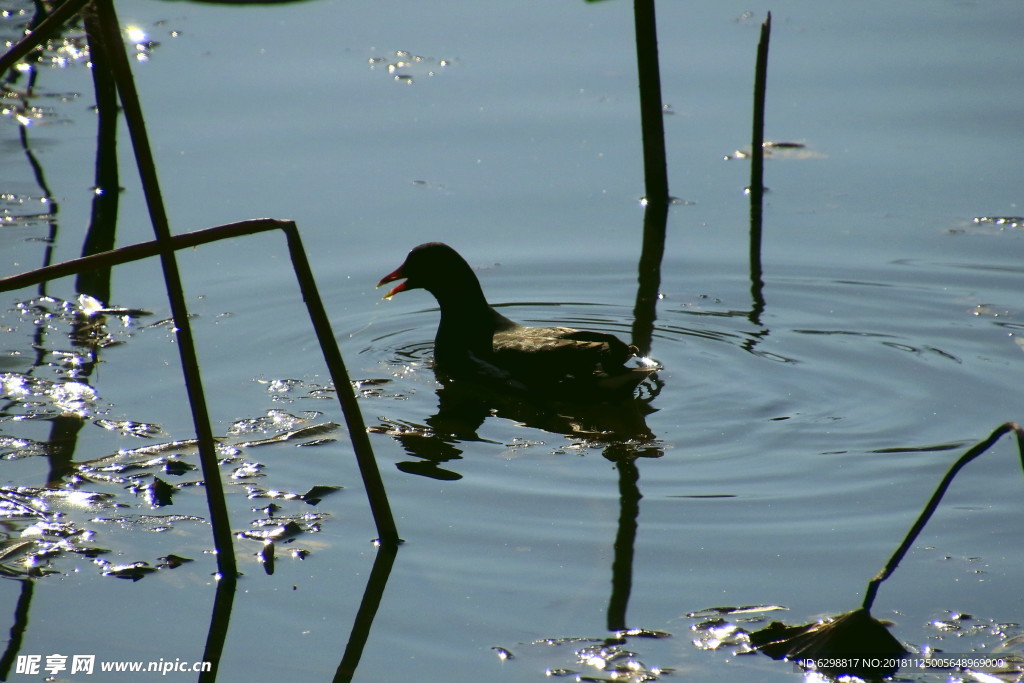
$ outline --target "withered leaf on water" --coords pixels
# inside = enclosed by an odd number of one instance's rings
[[[173,504],[172,497],[176,489],[173,485],[169,484],[158,477],[154,477],[154,481],[144,488],[144,495],[148,503],[154,508]]]
[[[300,499],[311,505],[316,505],[326,496],[344,488],[340,486],[315,485],[309,489],[306,493],[301,495]]]
[[[133,581],[138,581],[146,575],[157,571],[157,568],[142,561],[123,565],[107,565],[107,568],[101,573],[105,576],[112,576],[116,578],[127,579]]]
[[[160,561],[157,567],[163,569],[171,569],[179,567],[187,563],[195,561],[193,559],[170,554],[169,555],[158,558]]]

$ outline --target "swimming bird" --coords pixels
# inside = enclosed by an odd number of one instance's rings
[[[474,379],[497,381],[511,388],[528,391],[554,392],[560,396],[572,395],[578,398],[602,398],[629,393],[657,368],[653,365],[635,367],[624,365],[629,359],[639,355],[637,349],[610,334],[563,327],[532,327],[520,325],[499,313],[487,302],[478,278],[464,258],[448,245],[431,241],[413,248],[401,266],[381,279],[377,286],[404,279],[385,295],[385,300],[400,292],[421,288],[433,294],[440,306],[440,320],[435,339],[434,354],[435,370],[449,379]]]

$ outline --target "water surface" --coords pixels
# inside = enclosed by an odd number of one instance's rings
[[[444,239],[463,253],[504,315],[532,324],[565,323],[631,336],[641,242],[643,185],[630,3],[311,3],[245,8],[140,1],[117,9],[158,43],[135,68],[172,224],[180,232],[263,215],[294,219],[302,232],[359,398],[404,543],[399,551],[357,671],[356,680],[543,680],[547,673],[608,678],[614,652],[635,652],[636,677],[795,681],[794,667],[713,639],[702,610],[720,606],[782,606],[726,621],[752,631],[778,619],[795,625],[855,608],[954,458],[1005,420],[1021,420],[1019,298],[1023,239],[1016,223],[972,219],[1019,215],[1020,7],[1014,2],[952,3],[658,6],[669,174],[673,195],[651,353],[664,367],[644,439],[572,434],[545,415],[502,402],[470,432],[445,432],[430,358],[437,311],[428,294],[414,291],[383,302],[373,285],[421,241]],[[278,543],[273,575],[257,561],[258,540],[236,540],[242,572],[220,668],[222,680],[330,679],[342,657],[374,558],[374,529],[343,428],[259,447],[244,442],[303,426],[343,423],[279,237],[265,234],[180,254],[216,431],[235,447],[222,465],[234,529],[264,530],[271,502],[301,530]],[[93,653],[106,660],[201,660],[213,602],[213,561],[202,487],[182,486],[168,506],[152,507],[144,492],[155,476],[177,485],[202,479],[197,469],[171,475],[148,459],[121,481],[92,474],[74,487],[98,495],[86,501],[48,497],[46,514],[7,517],[10,538],[58,521],[68,543],[45,561],[46,577],[0,582],[4,605],[21,638],[7,641],[10,654]],[[10,375],[0,436],[33,441],[4,446],[5,488],[45,486],[54,460],[41,454],[66,410],[82,415],[73,453],[75,470],[126,449],[193,437],[188,414],[158,265],[151,260],[116,270],[109,304],[151,312],[109,317],[95,368],[71,339],[78,292],[71,278],[5,295],[3,372]],[[968,466],[895,576],[883,585],[873,611],[904,644],[968,653],[1011,647],[1024,606],[1015,587],[1020,562],[1020,468],[1008,441]],[[95,138],[91,78],[81,63],[40,71],[36,91],[52,114],[27,128],[28,147],[45,173],[46,191],[31,170],[13,116],[3,119],[3,275],[41,264],[54,224],[53,259],[77,257],[90,210]],[[757,26],[773,10],[767,137],[804,146],[767,162],[763,303],[753,296],[747,253],[749,166],[735,155],[747,145]],[[118,244],[152,238],[123,130]],[[98,561],[156,565],[169,553],[194,561],[121,581]],[[9,394],[24,378],[86,387],[73,406],[47,383],[22,397]],[[95,420],[159,425],[150,439],[106,428]],[[313,505],[292,497],[318,485],[345,487]],[[195,453],[182,445],[162,457],[197,466]],[[942,672],[903,672],[909,680],[946,681]],[[617,639],[621,626],[646,631]]]

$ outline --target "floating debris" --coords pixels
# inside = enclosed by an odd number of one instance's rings
[[[499,646],[495,646],[490,649],[494,651],[500,660],[504,661],[514,659],[514,655],[508,649]]]
[[[331,486],[317,485],[312,487],[304,494],[298,497],[309,505],[317,505],[324,497],[344,488],[340,486]]]
[[[345,487],[337,486],[316,485],[303,494],[266,489],[262,489],[249,485],[247,495],[248,499],[257,499],[264,498],[282,500],[301,500],[311,505],[316,505],[327,495]],[[261,508],[271,514],[279,510],[279,506],[274,505]]]
[[[654,639],[668,638],[672,637],[670,633],[665,631],[639,628],[632,628],[614,632],[617,638],[635,637],[642,638],[656,638]]]
[[[0,542],[0,564],[7,563],[37,548],[37,541],[32,539],[17,538],[13,539],[6,539]]]
[[[396,50],[391,55],[370,57],[367,62],[371,70],[383,70],[396,82],[412,85],[417,78],[432,78],[450,67],[454,63],[452,59],[419,56],[404,50]]]
[[[0,435],[0,459],[7,460],[13,460],[30,457],[46,455],[50,452],[50,448],[48,444],[25,438],[16,437],[5,435]]]
[[[162,434],[161,427],[156,424],[141,422],[130,420],[119,420],[97,419],[92,423],[106,430],[115,431],[126,436],[132,436],[146,438],[152,438]]]
[[[5,576],[11,578],[17,578],[26,576],[39,575],[39,569],[34,566],[36,558],[35,554],[40,548],[40,544],[34,539],[13,538],[0,541],[0,576]]]
[[[175,476],[181,476],[189,472],[197,470],[196,466],[177,458],[171,457],[173,458],[167,458],[161,468],[167,474]]]
[[[49,510],[45,503],[41,498],[42,489],[37,489],[26,487],[0,487],[0,518],[8,519],[19,518],[38,519],[48,514]]]
[[[603,643],[599,645],[587,646],[577,651],[576,655],[579,663],[600,670],[610,680],[643,681],[653,681],[660,680],[662,676],[674,672],[673,668],[650,667],[640,660],[638,653],[626,649],[619,645]]]
[[[729,607],[712,607],[688,613],[686,616],[690,618],[698,618],[729,615],[757,613],[770,611],[787,610],[787,607],[776,605],[753,605],[751,606]]]
[[[1024,217],[1018,216],[976,216],[964,222],[953,228],[949,228],[946,232],[950,234],[999,235],[1016,230],[1024,229]]]
[[[169,452],[175,452],[192,451],[198,449],[199,443],[198,439],[184,439],[131,449],[121,449],[112,457],[133,457],[153,455],[157,455]]]
[[[137,581],[149,574],[159,570],[155,567],[151,566],[145,562],[137,562],[118,565],[114,565],[109,562],[102,560],[95,560],[95,562],[103,567],[102,575],[134,581]]]
[[[810,149],[805,143],[781,141],[765,141],[762,146],[765,157],[789,159],[820,159],[827,158],[825,154]],[[750,159],[752,155],[750,149],[740,149],[724,156],[724,160],[741,160]]]
[[[177,522],[196,522],[204,525],[208,524],[207,520],[200,516],[180,514],[166,514],[162,515],[142,514],[130,514],[110,517],[98,516],[90,521],[95,524],[115,524],[128,531],[139,530],[156,533],[160,533],[172,530]]]
[[[78,300],[79,312],[86,317],[93,317],[99,315],[106,315],[120,317],[126,316],[135,318],[153,315],[150,311],[143,309],[139,309],[114,306],[106,306],[99,300],[86,294],[80,294]]]
[[[289,393],[298,388],[302,388],[305,384],[302,380],[294,379],[276,379],[268,381],[256,380],[261,383],[267,385],[267,391],[276,394]]]
[[[983,224],[996,226],[1002,229],[1009,228],[1014,229],[1024,227],[1024,217],[1014,216],[980,216],[972,219],[972,223],[978,225]]]
[[[300,440],[332,433],[340,429],[340,424],[333,422],[328,422],[320,424],[308,426],[278,434],[267,438],[247,441],[233,445],[237,448],[259,446],[290,441]]]
[[[256,555],[259,561],[267,575],[271,575],[274,573],[275,561],[275,542],[269,538],[264,540],[264,544]]]
[[[370,378],[366,379],[356,380],[352,382],[353,389],[358,398],[380,398],[405,399],[409,396],[401,391],[392,391],[394,388],[394,379],[390,378]]]
[[[292,519],[282,524],[278,518],[266,520],[255,520],[252,524],[255,529],[238,533],[238,537],[243,539],[256,540],[264,542],[280,540],[285,541],[290,540],[303,533],[305,528]]]
[[[765,628],[750,634],[750,643],[759,651],[774,659],[795,661],[808,669],[821,671],[831,676],[854,675],[870,679],[892,675],[899,667],[900,658],[907,653],[906,648],[893,636],[882,622],[871,616],[867,609],[860,608],[835,617],[797,626],[774,622]]]
[[[0,392],[15,405],[19,404],[28,408],[25,417],[36,419],[45,419],[67,414],[84,418],[95,411],[97,398],[96,390],[84,382],[73,379],[52,380],[18,373],[0,373]]]
[[[750,633],[738,624],[719,617],[705,620],[694,625],[691,629],[695,635],[693,642],[694,646],[702,650],[718,650],[724,648],[728,648],[738,653],[750,652],[754,649],[749,640]]]
[[[233,480],[265,476],[262,472],[263,466],[262,464],[255,462],[246,462],[233,470],[230,475]]]
[[[172,569],[194,561],[193,559],[183,557],[171,554],[158,558],[159,562],[157,567],[161,569]]]
[[[271,409],[263,416],[238,420],[234,422],[228,430],[228,434],[233,435],[253,434],[258,433],[265,434],[282,430],[292,430],[300,427],[321,414],[317,411],[309,411],[303,416],[298,416],[279,409]]]
[[[149,505],[154,508],[173,504],[172,496],[176,491],[176,487],[162,480],[158,477],[154,477],[154,481],[144,487],[143,492],[144,497]]]
[[[93,296],[81,295],[74,302],[44,295],[15,303],[2,330],[25,337],[25,344],[36,350],[32,369],[27,372],[0,371],[0,392],[5,398],[4,427],[31,420],[51,423],[51,433],[77,433],[84,428],[103,430],[105,443],[118,438],[141,438],[151,441],[137,447],[125,447],[85,461],[72,456],[48,487],[0,486],[0,577],[23,578],[62,573],[55,565],[62,558],[92,558],[102,574],[135,581],[159,569],[178,567],[193,560],[169,553],[154,562],[114,562],[101,558],[113,552],[93,541],[105,528],[115,526],[128,532],[162,533],[177,530],[168,540],[194,534],[208,535],[206,517],[182,514],[139,514],[141,510],[163,508],[175,504],[175,495],[184,489],[204,485],[203,480],[168,480],[197,471],[198,439],[167,439],[160,424],[116,414],[113,406],[104,405],[91,382],[98,347],[126,341],[155,326],[138,326],[134,318],[151,313],[142,309],[107,305]],[[216,452],[221,471],[246,488],[247,495],[282,502],[266,504],[250,530],[241,535],[267,544],[263,551],[264,566],[272,569],[278,543],[291,543],[298,534],[318,533],[327,514],[310,511],[342,486],[318,484],[297,492],[255,488],[249,483],[268,474],[266,465],[246,456],[247,447],[283,443],[308,447],[333,442],[343,425],[322,420],[323,411],[272,409],[254,418],[235,420],[226,436],[216,438]],[[42,456],[53,458],[56,441],[35,440],[7,429],[0,436],[0,461]],[[337,397],[332,385],[296,380],[277,380],[267,383],[271,396],[287,395],[289,400]],[[363,392],[376,391],[391,381],[363,380]],[[288,556],[303,560],[311,551],[290,547]],[[199,522],[205,529],[182,531],[181,522]],[[281,511],[284,500],[311,512]],[[54,475],[53,464],[39,463],[44,475]],[[70,350],[50,347],[54,342],[67,345]]]

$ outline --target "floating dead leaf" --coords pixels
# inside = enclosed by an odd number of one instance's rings
[[[118,565],[114,565],[97,561],[105,568],[102,574],[106,576],[136,581],[151,573],[156,572],[158,568],[151,566],[145,562],[140,562]]]
[[[258,560],[262,565],[267,575],[271,575],[274,573],[275,561],[275,544],[271,539],[266,539],[263,545],[257,555]]]
[[[686,616],[690,618],[704,618],[709,617],[742,614],[767,612],[769,611],[788,610],[787,607],[776,605],[751,605],[747,606],[730,607],[732,606],[712,607],[688,613]]]
[[[143,494],[148,504],[154,508],[165,506],[173,504],[172,496],[176,491],[176,487],[164,481],[158,477],[154,477],[154,481],[148,485],[143,490]]]
[[[780,622],[774,622],[765,628],[750,634],[750,644],[771,658],[794,661],[801,666],[809,662],[809,667],[832,676],[850,675],[878,677],[892,675],[898,667],[889,665],[908,652],[878,619],[871,616],[867,609],[860,608],[831,619],[820,620],[806,625],[790,626]],[[843,663],[835,668],[816,668],[813,663],[823,661]],[[873,662],[881,663],[881,667],[867,666]]]
[[[171,569],[179,567],[187,563],[192,562],[195,560],[171,554],[158,558],[159,562],[157,567],[163,569]]]
[[[340,428],[340,424],[333,422],[328,422],[320,424],[306,427],[281,433],[267,438],[247,441],[240,443],[234,445],[239,448],[246,447],[253,447],[303,439],[307,439],[333,433]]]
[[[344,487],[338,486],[316,485],[308,489],[310,490],[298,497],[310,505],[317,505],[324,497],[342,489]]]

